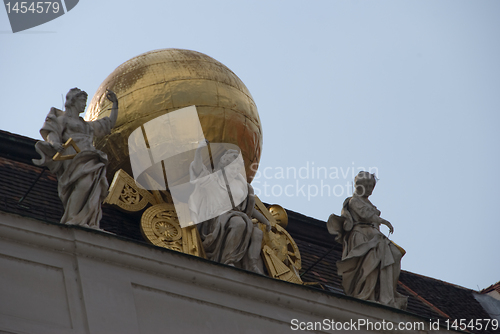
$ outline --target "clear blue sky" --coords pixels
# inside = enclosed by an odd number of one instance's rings
[[[498,207],[500,152],[500,1],[424,1],[334,1],[109,1],[81,0],[73,10],[53,21],[23,32],[12,34],[5,10],[0,9],[0,129],[40,139],[38,130],[51,106],[61,107],[61,95],[76,86],[87,91],[91,97],[105,78],[121,63],[143,52],[164,48],[184,48],[202,52],[222,62],[240,77],[250,90],[258,107],[264,131],[264,143],[259,178],[255,179],[254,186],[263,201],[274,203],[315,218],[326,220],[331,212],[339,213],[355,173],[360,168],[375,168],[380,180],[371,198],[396,230],[391,238],[408,251],[402,262],[403,269],[475,289],[484,288],[500,280],[499,257],[500,221]],[[287,168],[302,169],[302,175],[279,174]],[[328,175],[315,175],[319,166],[328,169]]]

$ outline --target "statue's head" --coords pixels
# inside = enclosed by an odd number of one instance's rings
[[[239,174],[241,169],[244,165],[241,157],[239,151],[232,149],[228,149],[222,156],[219,161],[218,166],[218,170],[224,169],[229,178],[235,178]]]
[[[80,113],[84,111],[85,109],[87,98],[88,96],[86,92],[79,89],[75,87],[75,88],[70,89],[66,96],[66,100],[65,105],[66,108],[75,107],[79,110]]]
[[[376,184],[377,180],[375,174],[371,174],[368,172],[364,171],[360,171],[357,176],[356,176],[354,181],[355,183],[355,194],[367,197],[371,195]]]

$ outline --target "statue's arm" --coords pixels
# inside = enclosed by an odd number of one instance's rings
[[[118,116],[118,100],[115,93],[110,90],[106,90],[106,97],[113,103],[112,110],[110,116],[89,122],[88,122],[92,127],[94,131],[94,136],[98,138],[103,137],[110,133],[112,128],[116,125],[116,123]]]
[[[261,223],[265,225],[266,225],[266,230],[270,232],[271,226],[269,222],[265,216],[254,207],[252,213],[252,217],[255,218]]]
[[[57,151],[60,152],[64,150],[62,140],[62,134],[64,130],[65,124],[65,120],[64,113],[60,110],[56,108],[52,107],[49,112],[41,129],[40,128],[40,133],[45,141],[53,148]]]
[[[117,120],[118,114],[118,100],[116,94],[112,91],[108,89],[106,92],[106,96],[113,104],[111,113],[109,117],[111,121],[111,127],[112,129],[115,125]]]
[[[208,145],[208,140],[203,140],[205,141],[200,141],[200,142],[196,151],[193,163],[191,164],[192,172],[193,170],[195,176],[199,176],[201,173],[203,169],[203,161],[201,152],[202,148]]]
[[[53,132],[49,132],[46,137],[46,140],[56,151],[61,152],[64,150],[63,144],[61,143],[58,135]]]
[[[112,128],[116,125],[116,123],[118,116],[118,100],[115,93],[110,90],[106,90],[106,97],[113,103],[112,110],[110,116],[89,122],[88,122],[92,127],[94,131],[94,136],[98,138],[104,137],[110,133]]]
[[[389,232],[391,235],[394,231],[394,229],[391,223],[388,221],[382,218],[379,218],[383,221],[380,223],[385,225],[389,228]]]
[[[381,224],[386,225],[389,229],[391,234],[395,230],[390,222],[382,218],[378,215],[378,211],[371,205],[367,203],[361,201],[360,199],[353,197],[350,202],[349,205],[350,210],[354,210],[359,217],[365,221],[377,224]]]

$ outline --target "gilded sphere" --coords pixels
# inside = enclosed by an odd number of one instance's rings
[[[237,145],[242,151],[248,182],[253,179],[259,162],[262,146],[262,129],[256,105],[248,89],[238,77],[223,64],[204,54],[194,51],[178,49],[162,49],[144,53],[127,61],[115,69],[103,82],[93,97],[86,114],[85,120],[90,121],[110,115],[112,103],[106,99],[106,88],[116,92],[119,103],[119,113],[117,121],[110,135],[96,141],[95,147],[107,153],[109,159],[108,172],[108,179],[112,178],[117,169],[123,169],[132,176],[128,147],[128,138],[131,132],[150,120],[178,109],[194,105],[196,106],[205,138],[212,143],[228,143]]]

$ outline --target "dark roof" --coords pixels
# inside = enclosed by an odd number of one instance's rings
[[[57,193],[57,178],[47,170],[33,165],[31,159],[39,157],[34,148],[36,140],[0,130],[0,210],[53,223],[58,223],[63,213],[63,209]],[[304,282],[312,283],[311,288],[326,290],[333,293],[343,294],[341,279],[337,274],[336,262],[341,258],[342,246],[334,240],[334,236],[328,233],[325,222],[301,214],[287,209],[289,220],[287,230],[298,245],[302,259],[302,278]],[[492,319],[476,300],[473,295],[476,291],[406,271],[401,271],[398,292],[409,296],[407,311],[428,319]],[[126,214],[110,206],[103,206],[103,217],[101,221],[101,228],[124,238],[146,243],[141,234],[139,224],[139,215]],[[484,293],[494,289],[500,291],[500,282],[482,291]],[[487,331],[480,331],[476,333],[494,333]]]
[[[482,290],[481,291],[482,294],[491,293],[489,292],[495,291],[499,293],[500,293],[500,281]]]

